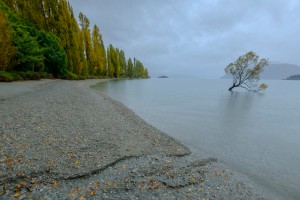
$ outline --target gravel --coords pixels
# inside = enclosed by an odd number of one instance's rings
[[[231,172],[214,158],[201,159],[178,141],[146,123],[127,108],[98,91],[90,89],[89,86],[103,80],[68,81],[60,80],[42,80],[44,81],[26,82],[0,83],[0,198],[7,199],[15,198],[24,199],[150,199],[263,199],[252,185],[243,183],[240,178]]]

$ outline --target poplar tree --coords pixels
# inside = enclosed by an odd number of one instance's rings
[[[112,78],[119,78],[120,76],[120,67],[119,56],[119,52],[120,52],[118,48],[114,48],[112,44],[110,44],[107,51],[108,70],[108,75]]]
[[[120,77],[126,77],[126,72],[127,64],[124,51],[122,50],[120,50],[119,55],[120,71]]]
[[[112,60],[113,60],[112,56],[113,58],[112,51],[114,50],[112,46],[113,45],[109,45],[109,47],[107,49],[107,62],[108,68],[107,75],[112,78],[114,77],[115,70]]]
[[[120,78],[120,72],[121,70],[119,57],[120,51],[117,47],[115,50],[114,48],[113,55],[113,61],[112,59],[115,70],[115,72],[114,77],[116,78]]]
[[[128,61],[126,75],[126,77],[133,78],[133,63],[131,58],[129,58]]]
[[[78,41],[77,39],[78,45],[78,52],[77,52],[79,55],[79,63],[78,67],[77,74],[82,74],[80,75],[86,76],[88,73],[87,61],[84,53],[84,38],[83,33],[80,29],[78,33],[77,37],[78,35]]]
[[[69,32],[71,50],[70,48],[72,55],[68,58],[73,60],[74,67],[73,68],[73,73],[75,73],[79,75],[87,75],[88,71],[87,66],[87,62],[84,53],[84,38],[83,33],[80,29],[76,19],[75,19],[73,11],[70,5],[68,5],[69,11],[70,12],[69,19],[70,20],[69,27],[70,31]]]
[[[141,61],[137,60],[139,59],[134,58],[133,74],[133,77],[136,78],[149,78],[148,71],[144,66]]]
[[[80,25],[83,33],[84,45],[85,54],[88,66],[90,76],[94,74],[94,61],[93,59],[94,55],[91,38],[90,22],[89,20],[84,14],[80,12],[79,17]]]
[[[102,39],[102,35],[100,34],[100,30],[95,24],[93,29],[92,36],[93,44],[94,58],[93,56],[94,64],[94,73],[98,74],[96,75],[105,76],[106,74],[106,54],[104,44]]]
[[[14,57],[16,53],[16,50],[14,46],[13,47],[12,38],[13,30],[9,25],[8,20],[6,14],[1,9],[0,11],[0,53],[1,51],[0,58],[0,71],[3,70],[10,70],[12,67],[12,60]]]

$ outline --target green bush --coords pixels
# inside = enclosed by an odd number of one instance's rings
[[[4,71],[0,71],[0,81],[3,82],[10,82],[14,80],[14,78],[12,74],[8,72]]]
[[[67,72],[62,78],[64,79],[71,80],[78,80],[78,75],[75,74],[71,72]]]

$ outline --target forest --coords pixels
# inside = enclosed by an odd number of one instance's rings
[[[0,0],[0,72],[0,81],[6,81],[30,79],[51,78],[75,79],[96,78],[149,78],[147,69],[143,66],[142,62],[135,58],[126,58],[124,51],[115,47],[111,44],[106,48],[103,41],[100,29],[97,25],[91,26],[90,22],[87,16],[80,12],[77,21],[76,17],[68,0]]]

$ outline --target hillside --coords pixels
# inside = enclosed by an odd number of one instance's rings
[[[300,80],[300,75],[295,75],[287,77],[287,80]]]
[[[296,65],[292,64],[284,63],[280,63],[282,64],[271,64],[267,66],[266,66],[264,71],[261,75],[261,79],[277,80],[288,79],[286,78],[295,75],[300,74],[300,67]],[[227,74],[222,77],[223,79],[227,79],[231,78],[231,76]]]

